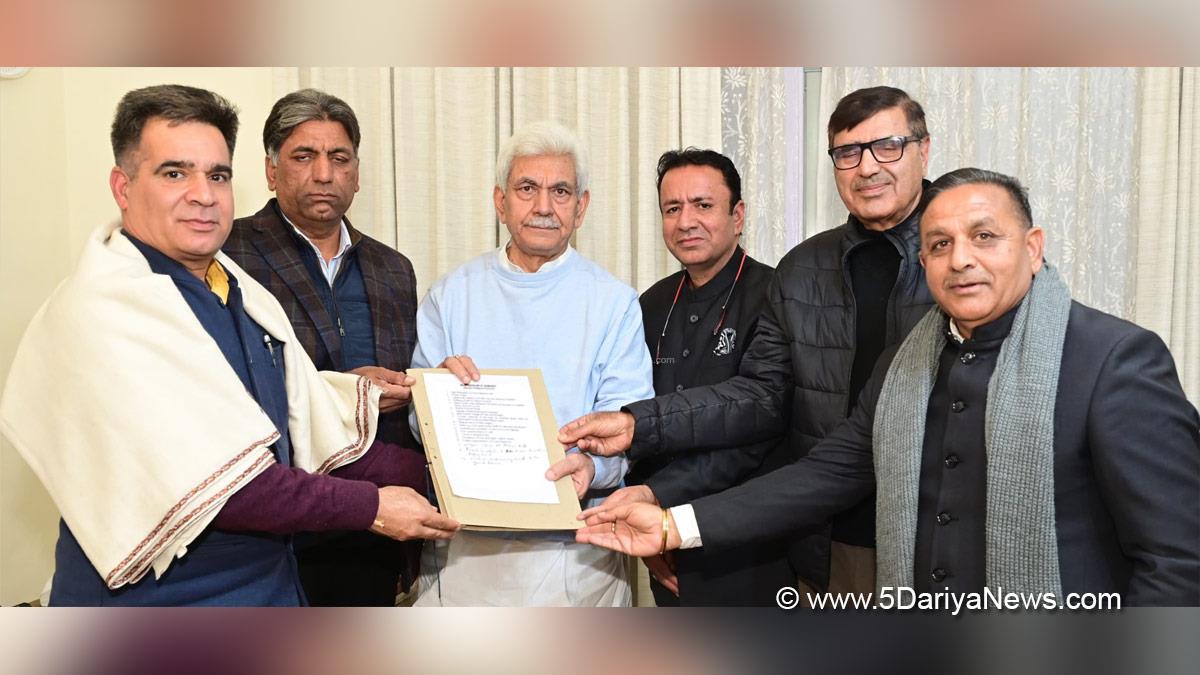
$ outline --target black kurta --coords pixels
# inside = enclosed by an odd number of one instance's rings
[[[970,338],[961,343],[950,333],[940,356],[937,376],[929,399],[923,443],[914,565],[914,587],[919,592],[937,591],[970,592],[985,587],[987,464],[985,448],[985,417],[988,387],[1002,345],[1010,330],[1017,308],[1013,308],[994,322],[976,329]]]
[[[740,360],[755,331],[773,269],[747,256],[743,265],[743,250],[739,246],[723,269],[704,286],[693,289],[682,271],[662,279],[640,296],[646,341],[653,361],[655,393],[660,394],[723,381],[737,374]],[[785,546],[775,542],[712,554],[702,550],[678,552],[676,560],[680,590],[679,605],[773,605],[775,592],[783,585],[794,585],[795,576],[787,563]],[[777,443],[770,441],[746,447],[648,458],[635,463],[626,482],[649,485],[663,506],[677,505],[731,487],[755,473]],[[653,584],[658,605],[674,604],[677,600],[661,586]]]

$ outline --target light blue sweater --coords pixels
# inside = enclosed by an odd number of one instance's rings
[[[559,427],[588,412],[616,410],[628,402],[654,397],[651,364],[644,338],[640,306],[634,290],[571,249],[555,268],[536,274],[518,273],[502,267],[495,249],[473,259],[437,281],[420,304],[417,315],[418,340],[411,366],[418,368],[437,367],[449,355],[468,354],[479,368],[539,368],[542,372]],[[628,466],[623,455],[609,458],[593,457],[597,470],[591,488],[607,488],[619,485]]]

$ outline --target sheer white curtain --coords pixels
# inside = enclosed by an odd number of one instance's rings
[[[579,250],[640,291],[679,267],[662,243],[656,184],[656,161],[664,150],[690,145],[720,147],[720,109],[710,103],[719,95],[719,70],[664,68],[569,68],[535,69],[520,68],[511,70],[511,127],[502,129],[502,137],[530,121],[550,118],[576,130],[590,152],[591,178],[591,200],[584,226],[578,231],[575,243]]]
[[[518,126],[540,119],[553,119],[577,131],[591,157],[591,206],[575,243],[579,250],[640,291],[678,267],[662,244],[655,186],[655,163],[662,150],[690,145],[720,147],[720,108],[712,103],[719,95],[719,69],[687,68],[409,68],[384,69],[316,68],[279,70],[274,78],[278,96],[303,86],[313,86],[342,97],[355,109],[363,128],[361,189],[349,215],[357,227],[409,255],[416,269],[419,295],[439,276],[508,238],[495,217],[492,201],[495,157],[500,143]]]
[[[360,191],[356,196],[348,216],[357,229],[389,245],[396,245],[396,233],[394,225],[395,203],[395,188],[391,99],[392,86],[390,68],[277,68],[272,72],[275,99],[305,86],[320,89],[343,99],[354,109],[360,124],[362,139],[360,150]],[[243,120],[242,143],[262,150],[262,126],[265,120]],[[253,213],[248,208],[238,212]]]
[[[397,248],[411,258],[416,271],[419,297],[438,278],[473,256],[498,244],[498,231],[492,201],[495,157],[499,143],[501,102],[506,73],[496,69],[396,68],[393,91],[396,181],[394,185],[396,216],[386,224],[394,229]]]
[[[723,68],[721,76],[722,149],[734,161],[742,178],[743,198],[747,205],[745,226],[742,242],[747,251],[762,262],[773,265],[803,238],[804,186],[804,73],[802,68]]]
[[[957,167],[976,166],[1016,176],[1029,187],[1035,222],[1047,230],[1047,258],[1061,269],[1077,300],[1123,317],[1132,317],[1136,236],[1134,201],[1136,196],[1138,72],[1134,69],[1050,69],[826,68],[822,75],[820,117],[824,125],[840,97],[857,88],[885,84],[902,88],[923,105],[932,141],[929,175],[931,179]],[[846,211],[836,191],[831,170],[817,171],[818,224],[831,227],[844,221]]]
[[[1143,71],[1140,84],[1140,122],[1136,211],[1137,246],[1134,318],[1140,324],[1157,332],[1168,344],[1176,360],[1184,386],[1194,404],[1200,402],[1200,68],[1156,68]]]

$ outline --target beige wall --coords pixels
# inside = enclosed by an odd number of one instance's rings
[[[107,133],[116,103],[127,90],[154,84],[179,83],[208,88],[224,95],[240,108],[242,124],[234,160],[235,213],[240,216],[256,211],[269,195],[263,175],[262,124],[274,100],[271,69],[70,69],[36,68],[17,80],[0,80],[0,318],[0,381],[5,380],[18,343],[28,321],[53,289],[72,270],[88,232],[119,215],[108,188],[108,174],[113,162]],[[8,605],[36,598],[52,572],[53,548],[57,535],[57,511],[37,479],[6,439],[0,438],[0,604]]]

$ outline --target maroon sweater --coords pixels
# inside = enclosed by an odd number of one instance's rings
[[[300,469],[275,463],[231,496],[213,521],[213,528],[234,531],[255,531],[281,535],[336,530],[366,530],[372,525],[378,511],[378,488],[391,485],[410,487],[422,495],[426,489],[426,461],[424,455],[412,449],[395,444],[376,440],[362,458],[327,475],[310,473]]]

